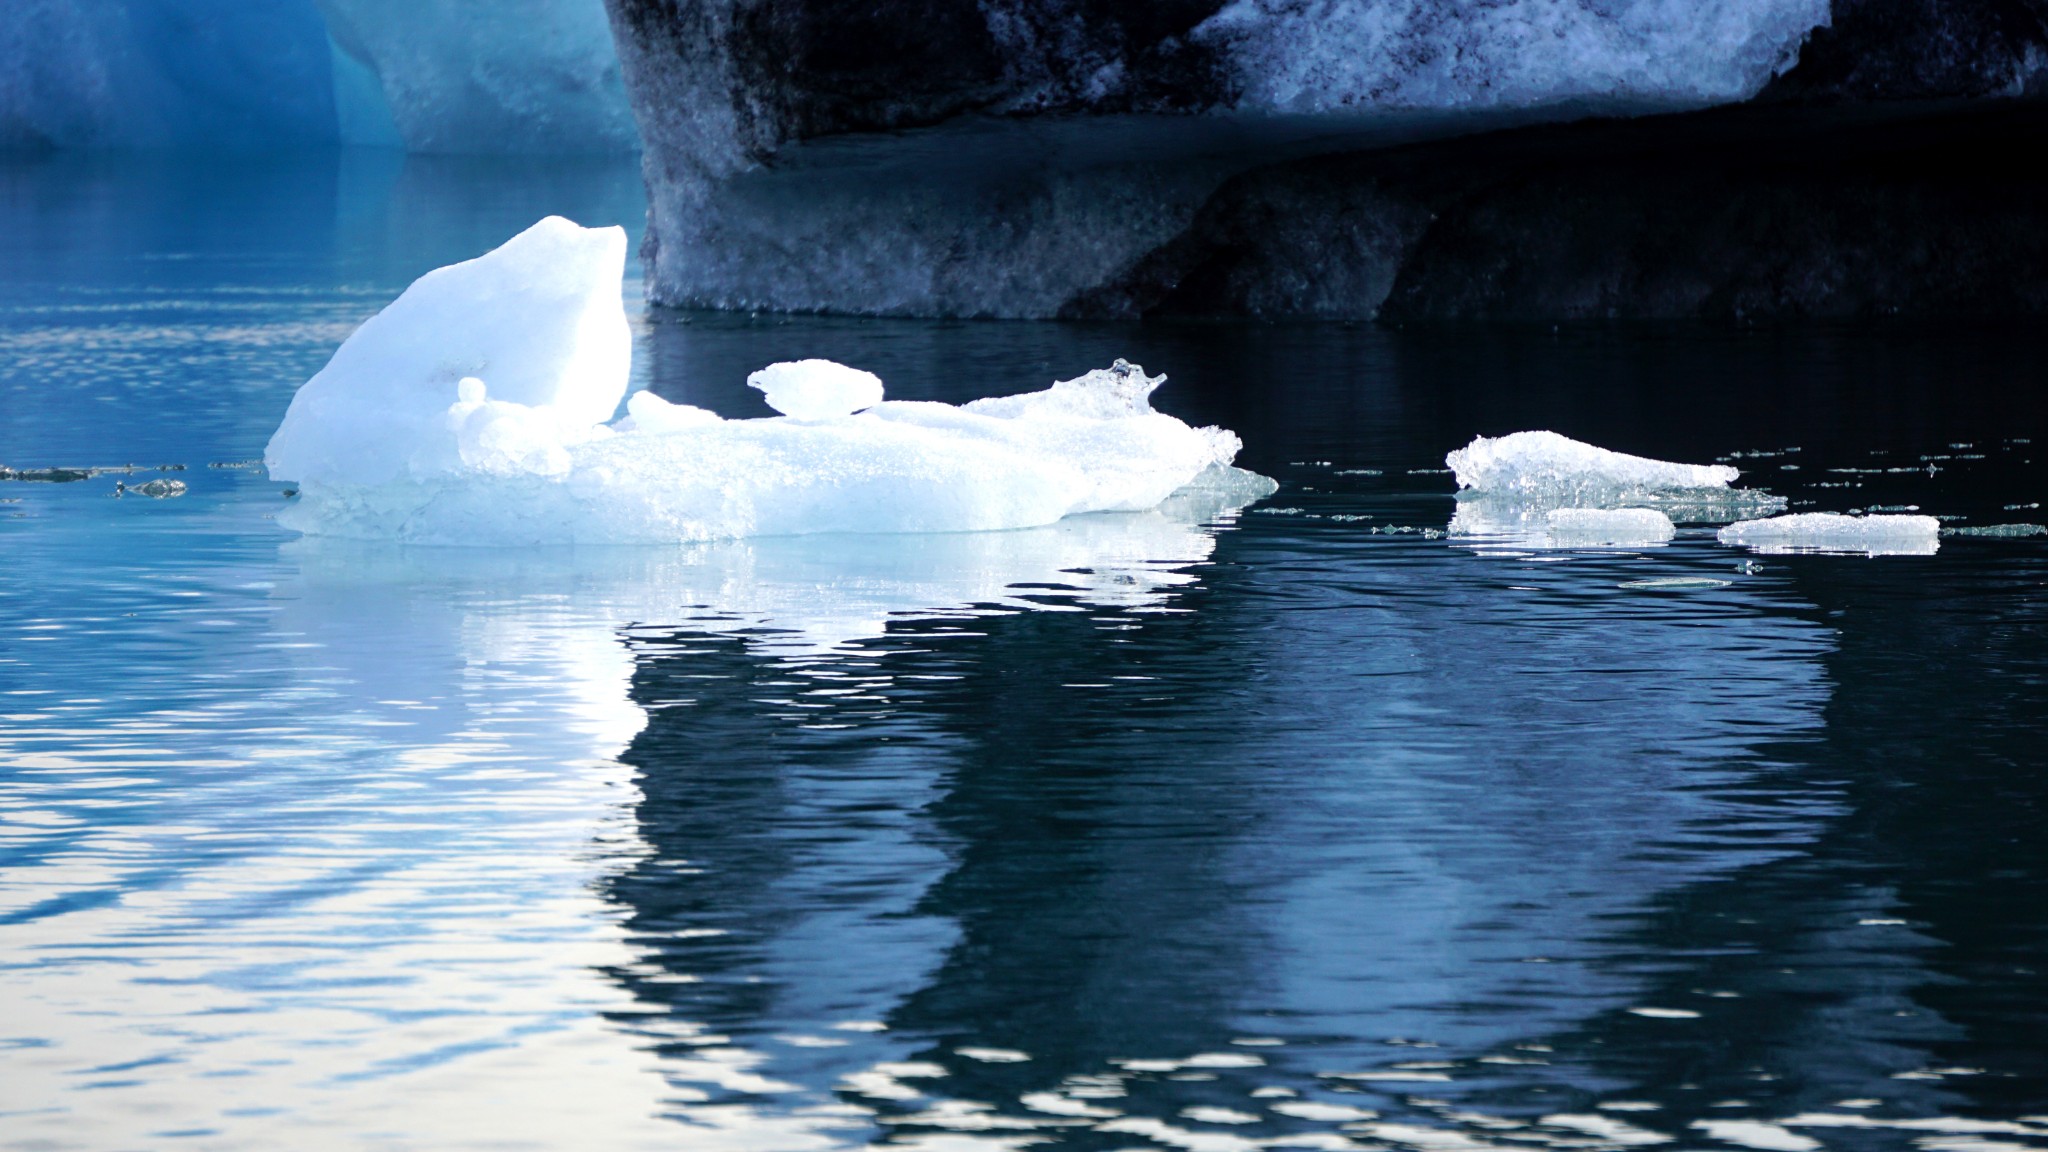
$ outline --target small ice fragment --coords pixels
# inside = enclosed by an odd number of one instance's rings
[[[1635,1015],[1656,1019],[1699,1019],[1700,1013],[1692,1010],[1655,1007],[1632,1007],[1626,1010]]]
[[[1196,1054],[1181,1062],[1182,1067],[1215,1069],[1220,1068],[1247,1068],[1263,1066],[1266,1062],[1263,1058],[1247,1053],[1218,1052]]]
[[[1277,1114],[1300,1119],[1329,1122],[1375,1120],[1379,1114],[1372,1110],[1350,1106],[1303,1100],[1290,1100],[1271,1105],[1270,1110]]]
[[[1030,1110],[1058,1116],[1109,1119],[1122,1115],[1118,1111],[1093,1105],[1052,1092],[1041,1092],[1024,1094],[1019,1101],[1024,1107]]]
[[[955,1050],[956,1055],[986,1063],[1010,1063],[1027,1062],[1032,1058],[1022,1051],[1006,1049],[979,1047],[962,1047]]]
[[[1932,555],[1939,547],[1940,523],[1935,517],[1922,515],[1872,515],[1856,517],[1833,513],[1802,513],[1757,520],[1746,520],[1721,528],[1717,537],[1724,545],[1745,546],[1764,553],[1784,553],[1805,551],[1860,553],[1871,555]]]
[[[187,485],[181,481],[162,479],[153,479],[136,485],[117,484],[117,495],[123,492],[155,498],[167,498],[181,496],[187,492]]]
[[[2019,538],[2048,535],[2048,526],[2030,523],[2012,523],[2008,524],[1957,527],[1944,529],[1944,534],[1960,536]]]
[[[1202,1123],[1236,1125],[1256,1123],[1260,1120],[1259,1116],[1229,1108],[1214,1106],[1192,1106],[1182,1109],[1180,1116]]]
[[[748,385],[763,392],[768,406],[792,418],[809,421],[821,421],[849,415],[883,402],[883,383],[876,375],[821,358],[772,364],[749,375]]]
[[[1631,590],[1675,591],[1705,590],[1730,586],[1730,581],[1715,578],[1697,577],[1663,577],[1633,580],[1620,583],[1618,587]]]
[[[1794,1133],[1781,1126],[1765,1122],[1748,1120],[1701,1120],[1693,1122],[1692,1127],[1705,1132],[1709,1137],[1723,1142],[1766,1152],[1814,1152],[1824,1146],[1815,1139]]]
[[[1540,1122],[1544,1126],[1577,1131],[1616,1145],[1627,1146],[1644,1146],[1673,1142],[1671,1136],[1596,1114],[1554,1114],[1543,1117]]]
[[[1524,431],[1497,438],[1477,437],[1467,447],[1450,452],[1445,459],[1461,489],[1596,506],[1612,494],[1679,490],[1725,488],[1741,475],[1732,466],[1670,463],[1611,451],[1546,431]]]

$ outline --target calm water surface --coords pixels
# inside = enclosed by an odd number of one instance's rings
[[[252,466],[296,385],[416,274],[491,246],[546,211],[634,225],[642,209],[633,169],[313,159],[207,162],[68,158],[0,164],[0,463],[146,467],[69,484],[0,484],[0,1148],[930,1149],[1581,1148],[2048,1149],[2048,540],[1949,537],[1928,557],[1751,556],[1694,527],[1659,549],[1556,552],[1439,535],[1455,508],[1441,455],[1475,435],[1539,426],[1664,459],[1737,458],[1755,481],[1816,510],[1915,505],[1966,526],[2048,519],[2048,342],[2034,333],[1630,330],[1409,334],[1329,327],[1136,327],[661,316],[637,319],[636,377],[673,400],[763,414],[743,375],[768,361],[821,354],[879,371],[896,396],[959,399],[1038,388],[1123,355],[1172,376],[1160,407],[1238,430],[1279,494],[1245,510],[1194,506],[982,536],[762,540],[676,550],[390,550],[298,540],[272,523],[281,491]],[[114,494],[156,475],[190,485],[181,498]]]

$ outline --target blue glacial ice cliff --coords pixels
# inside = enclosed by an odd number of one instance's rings
[[[630,151],[638,144],[600,0],[512,0],[483,4],[436,0],[11,0],[0,26],[0,147],[197,148],[249,149],[341,144],[398,145],[422,152],[557,152]]]

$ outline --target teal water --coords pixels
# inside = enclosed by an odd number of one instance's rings
[[[1964,527],[2048,519],[2048,344],[2029,331],[1618,329],[1393,334],[1368,328],[995,324],[636,314],[636,377],[672,399],[753,415],[747,370],[815,354],[877,370],[895,395],[959,399],[1035,388],[1123,356],[1170,375],[1161,408],[1236,429],[1279,493],[1241,512],[1085,518],[1030,532],[918,538],[826,537],[631,551],[394,550],[298,540],[272,522],[281,491],[252,466],[296,385],[418,273],[486,249],[545,212],[633,226],[643,211],[633,168],[307,158],[227,162],[65,158],[0,164],[0,465],[138,466],[71,483],[0,482],[0,1148],[1187,1148],[2007,1148],[2048,1147],[2048,538],[1945,537],[1935,556],[1753,556],[1690,527],[1666,548],[1560,552],[1440,537],[1455,506],[1441,456],[1474,436],[1537,426],[1668,460],[1736,457],[1753,481],[1818,511],[1912,505]],[[170,499],[114,492],[155,477],[189,486]]]

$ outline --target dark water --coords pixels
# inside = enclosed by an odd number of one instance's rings
[[[1094,516],[1031,532],[946,537],[765,540],[680,550],[501,553],[347,548],[293,540],[267,518],[283,501],[253,460],[296,387],[355,325],[427,268],[483,250],[545,211],[630,225],[641,210],[632,170],[283,160],[245,165],[71,159],[0,167],[0,463],[187,467],[62,484],[1,484],[0,703],[0,1147],[1090,1148],[1924,1148],[1934,1152],[2048,1147],[2048,539],[1945,537],[1935,556],[1751,556],[1694,527],[1659,549],[1553,552],[1438,538],[1454,507],[1441,455],[1477,434],[1543,426],[1629,452],[1700,462],[1738,452],[1753,481],[1820,511],[1910,504],[1968,525],[2048,520],[2048,344],[2034,332],[1641,330],[1398,333],[1329,327],[1135,327],[665,316],[640,321],[635,374],[670,398],[752,415],[744,373],[773,359],[825,355],[879,371],[894,395],[958,399],[1034,388],[1123,356],[1172,375],[1161,408],[1236,429],[1279,494],[1219,521]],[[183,479],[184,497],[113,497],[116,481]],[[1672,576],[1723,582],[1680,592],[1621,587]]]

